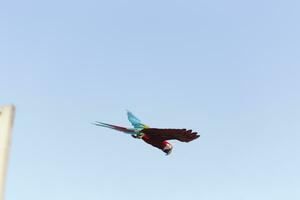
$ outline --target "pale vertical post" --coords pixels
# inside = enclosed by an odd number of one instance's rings
[[[15,109],[16,108],[12,105],[7,105],[9,106],[1,106],[0,109],[0,200],[3,200],[4,198],[5,181],[9,154],[10,145],[11,141],[11,135],[13,124]]]

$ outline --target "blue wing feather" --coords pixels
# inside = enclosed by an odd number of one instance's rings
[[[149,127],[146,125],[141,123],[141,121],[129,111],[127,111],[127,113],[128,119],[134,128],[139,130]]]

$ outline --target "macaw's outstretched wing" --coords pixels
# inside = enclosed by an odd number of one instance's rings
[[[114,125],[104,123],[100,122],[97,122],[97,121],[93,123],[95,125],[104,127],[112,129],[126,133],[134,135],[132,134],[136,134],[135,130],[133,129],[122,127]]]
[[[127,111],[128,120],[129,120],[132,125],[135,129],[140,130],[147,128],[150,128],[146,125],[141,123],[142,122],[129,111]]]
[[[152,128],[149,128],[141,130],[141,133],[144,133],[150,137],[160,140],[178,140],[182,142],[189,142],[201,136],[196,132],[191,131],[193,130],[181,129],[164,129]]]

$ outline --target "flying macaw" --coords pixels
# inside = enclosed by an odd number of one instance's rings
[[[104,127],[109,128],[129,134],[134,138],[139,139],[141,139],[147,143],[161,150],[167,154],[165,155],[169,155],[172,151],[173,147],[172,146],[168,141],[169,140],[178,140],[182,142],[189,142],[201,136],[196,133],[198,132],[193,132],[192,130],[182,129],[167,129],[151,128],[143,123],[129,111],[127,111],[127,115],[128,119],[132,125],[134,127],[132,128],[127,128],[109,124],[96,121],[97,122],[93,123],[95,125]]]

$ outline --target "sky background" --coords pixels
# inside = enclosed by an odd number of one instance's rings
[[[83,1],[72,0],[32,1],[13,0],[0,2],[0,104],[14,103],[17,108],[7,183],[6,199],[54,200],[119,200],[151,200],[155,199],[174,200],[190,199],[195,200],[267,200],[300,199],[300,122],[300,11],[300,1],[257,0],[247,1],[230,0],[226,1],[157,0],[147,1],[122,0],[110,1],[87,0]],[[125,126],[129,126],[126,116],[126,109],[130,110],[149,126],[158,127],[190,128],[201,133],[201,138],[188,144],[173,141],[174,150],[170,156],[165,156],[162,152],[127,135],[89,124],[96,120]]]

